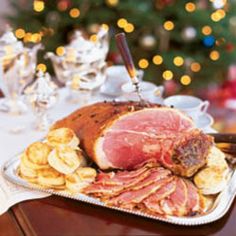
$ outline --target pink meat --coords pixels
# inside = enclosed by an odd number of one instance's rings
[[[160,201],[160,206],[163,212],[167,215],[183,216],[187,214],[188,212],[187,204],[188,198],[187,187],[183,179],[182,178],[178,178],[176,184],[176,188],[174,192],[167,198]]]
[[[159,189],[153,194],[151,195],[143,201],[143,203],[147,209],[153,213],[158,214],[164,214],[164,213],[160,206],[160,202],[161,200],[166,198],[175,191],[176,187],[176,179],[175,177],[172,181],[163,186]]]

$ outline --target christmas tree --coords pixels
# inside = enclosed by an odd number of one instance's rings
[[[108,59],[118,64],[120,59],[114,43],[114,34],[120,32],[126,32],[129,44],[137,66],[145,71],[145,79],[160,84],[170,79],[182,88],[196,88],[210,83],[214,83],[225,79],[228,66],[235,61],[236,55],[234,48],[236,44],[236,18],[233,14],[236,8],[233,1],[219,0],[178,1],[174,0],[58,0],[51,1],[41,0],[28,1],[24,0],[11,0],[11,4],[15,11],[15,15],[7,17],[15,28],[15,35],[26,43],[36,43],[42,41],[46,51],[55,51],[60,55],[62,45],[68,43],[71,33],[76,29],[84,29],[92,34],[98,24],[105,24],[109,26],[111,37],[111,47]]]

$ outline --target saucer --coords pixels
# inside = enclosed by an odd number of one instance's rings
[[[197,127],[198,128],[203,130],[212,126],[214,122],[214,120],[212,116],[210,114],[206,113],[202,113],[195,122],[195,123]]]

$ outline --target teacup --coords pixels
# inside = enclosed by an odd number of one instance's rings
[[[157,103],[162,104],[163,102],[162,95],[164,91],[164,87],[162,86],[156,86],[154,83],[144,81],[139,83],[140,90],[141,94],[145,100],[153,103]],[[123,94],[120,100],[124,100],[137,101],[139,100],[139,98],[135,90],[135,89],[134,85],[130,82],[123,84],[121,88],[123,93]]]
[[[101,93],[111,96],[120,96],[122,93],[121,86],[125,83],[130,81],[131,80],[125,67],[126,66],[120,65],[116,65],[114,66],[108,67],[106,71],[106,75],[107,77],[105,82],[101,87],[100,92],[101,90]],[[143,74],[144,73],[143,70],[137,70],[137,76],[140,81],[142,80]]]
[[[167,106],[176,108],[180,110],[181,110],[187,114],[195,121],[197,121],[202,114],[207,112],[208,106],[209,108],[209,103],[208,101],[204,101],[199,98],[193,96],[183,95],[174,95],[164,99],[164,104]]]

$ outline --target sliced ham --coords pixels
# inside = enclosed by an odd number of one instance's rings
[[[173,178],[173,180],[168,183],[160,188],[155,193],[151,195],[143,201],[143,203],[149,212],[150,211],[153,215],[153,213],[158,214],[164,214],[164,213],[160,206],[160,201],[166,198],[174,192],[176,188],[176,182],[177,178]]]
[[[80,109],[55,124],[52,128],[67,127],[72,128],[80,139],[82,147],[85,150],[89,157],[93,159],[101,169],[126,169],[131,170],[142,163],[147,160],[152,159],[171,170],[175,173],[184,176],[191,176],[206,163],[206,158],[212,145],[212,139],[195,128],[191,119],[187,116],[176,109],[164,107],[154,104],[149,104],[143,105],[136,102],[123,102],[118,103],[112,102],[94,104]]]
[[[187,204],[188,198],[187,186],[183,179],[182,178],[178,178],[176,182],[176,188],[174,192],[165,199],[161,200],[160,202],[160,206],[163,212],[167,215],[183,216],[187,214],[188,212]]]
[[[105,202],[109,205],[121,207],[128,209],[132,209],[134,208],[145,199],[160,188],[162,186],[170,181],[171,181],[171,177],[162,177],[164,178],[160,178],[153,183],[145,187],[141,188],[137,190],[132,190],[126,191],[118,196],[107,201]]]
[[[197,189],[192,182],[186,179],[184,180],[187,186],[188,195],[187,200],[188,215],[193,215],[197,214],[200,210],[200,196]]]

